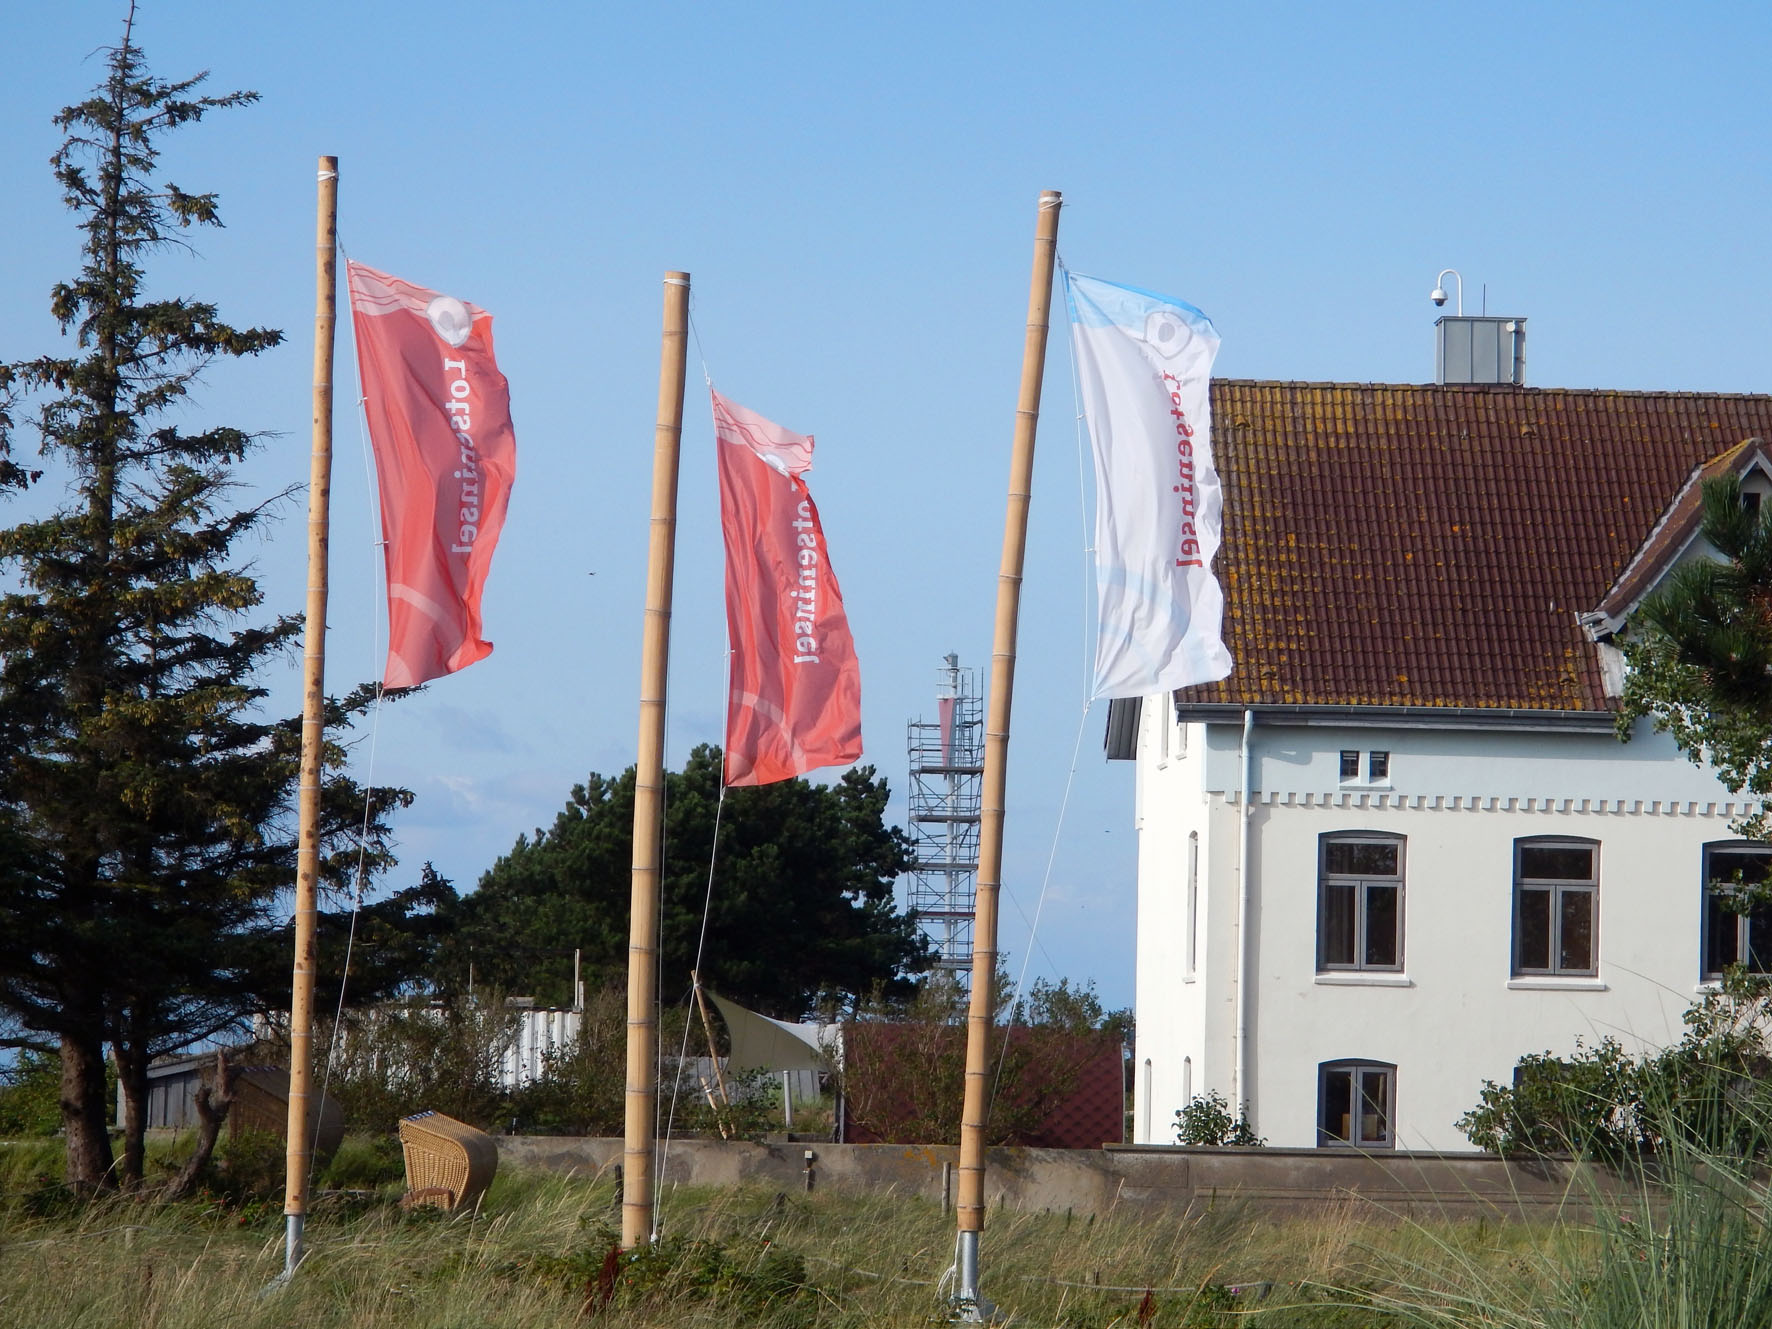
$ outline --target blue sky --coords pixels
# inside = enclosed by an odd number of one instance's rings
[[[306,481],[315,157],[340,157],[341,238],[352,256],[492,310],[518,432],[519,478],[485,601],[493,657],[382,714],[373,775],[419,793],[399,824],[407,877],[426,859],[466,887],[523,831],[549,823],[575,780],[632,763],[662,272],[689,269],[700,352],[721,391],[819,441],[811,476],[862,658],[867,756],[903,791],[906,720],[930,716],[940,657],[987,663],[1036,198],[1047,187],[1066,194],[1059,249],[1074,270],[1178,295],[1215,319],[1224,376],[1402,383],[1432,378],[1433,275],[1448,264],[1464,274],[1466,308],[1529,318],[1528,381],[1536,386],[1768,391],[1768,140],[1761,87],[1769,17],[1756,5],[742,5],[201,5],[144,0],[136,35],[162,77],[212,70],[211,89],[257,88],[264,100],[170,139],[166,177],[222,196],[226,226],[155,269],[161,290],[214,298],[233,321],[283,327],[288,345],[253,365],[217,367],[199,398],[202,416],[278,433],[243,478],[261,491]],[[1085,696],[1083,526],[1068,350],[1052,339],[1030,532],[1007,818],[1005,946],[1036,975],[1093,978],[1110,1004],[1132,1001],[1135,845],[1130,769],[1100,760],[1102,707],[1091,714],[1036,945],[1027,943]],[[0,101],[7,262],[0,266],[0,360],[40,353],[54,336],[46,291],[74,267],[77,241],[48,172],[53,112],[97,82],[122,6],[84,1],[10,11]],[[724,621],[711,426],[696,364],[687,405],[671,691],[670,758],[720,736]],[[338,411],[329,679],[337,690],[380,672],[371,506],[355,413]],[[275,608],[301,606],[303,521],[296,503],[255,556]],[[295,665],[272,677],[280,711],[298,707]]]

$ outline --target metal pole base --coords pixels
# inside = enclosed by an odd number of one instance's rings
[[[958,1235],[956,1254],[956,1275],[955,1292],[950,1303],[949,1323],[970,1324],[990,1324],[999,1319],[996,1305],[979,1293],[979,1232],[962,1230]]]
[[[262,1299],[287,1288],[292,1279],[296,1268],[303,1258],[304,1253],[302,1245],[303,1215],[289,1214],[286,1218],[286,1260],[284,1269],[266,1286],[258,1294]]]
[[[286,1218],[286,1256],[284,1272],[282,1276],[285,1281],[291,1278],[304,1256],[303,1243],[304,1215],[299,1214],[288,1214]]]

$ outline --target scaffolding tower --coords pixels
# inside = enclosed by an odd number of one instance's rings
[[[907,902],[936,952],[938,968],[953,971],[964,982],[971,968],[982,794],[983,736],[982,698],[977,671],[960,668],[957,654],[948,654],[939,673],[936,721],[912,720],[908,726],[910,815],[912,846]]]

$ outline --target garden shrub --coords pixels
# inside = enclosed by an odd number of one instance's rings
[[[1678,1044],[1634,1057],[1613,1037],[1590,1045],[1578,1040],[1574,1054],[1534,1053],[1519,1058],[1511,1085],[1485,1081],[1477,1105],[1460,1119],[1457,1126],[1477,1147],[1503,1155],[1569,1154],[1609,1161],[1662,1151],[1675,1144],[1713,1155],[1749,1161],[1772,1155],[1772,1056],[1768,1056],[1768,1006],[1766,981],[1737,972],[1727,975],[1721,991],[1707,994],[1683,1013],[1684,1033]]]
[[[23,1050],[14,1066],[0,1071],[0,1138],[52,1137],[61,1127],[60,1090],[60,1060],[54,1054]]]
[[[1233,1118],[1227,1100],[1215,1091],[1196,1096],[1174,1114],[1177,1143],[1182,1145],[1256,1147],[1265,1146],[1265,1139],[1256,1135],[1247,1118],[1247,1107]]]

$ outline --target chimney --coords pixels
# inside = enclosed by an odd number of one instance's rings
[[[1524,385],[1525,353],[1525,318],[1461,316],[1441,316],[1436,322],[1436,383],[1441,384],[1501,384]]]

